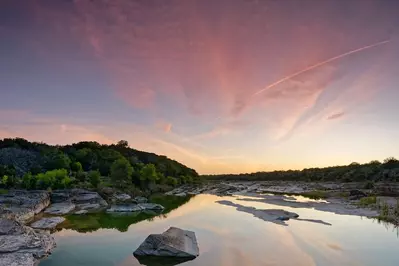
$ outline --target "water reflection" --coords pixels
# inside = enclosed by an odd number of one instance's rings
[[[221,197],[206,195],[198,195],[185,204],[169,212],[166,217],[156,216],[152,221],[146,220],[131,224],[124,232],[113,229],[102,229],[89,233],[81,233],[70,230],[65,230],[55,233],[57,247],[49,258],[41,262],[39,266],[69,266],[73,265],[86,266],[126,266],[151,265],[151,262],[138,261],[132,253],[143,241],[149,234],[163,232],[171,226],[179,227],[195,232],[199,243],[200,255],[194,260],[180,263],[185,266],[293,266],[310,266],[314,265],[333,266],[349,265],[366,266],[382,265],[387,266],[399,266],[397,251],[399,240],[396,236],[396,232],[392,233],[392,227],[388,231],[376,221],[355,216],[339,215],[329,212],[324,212],[308,208],[294,208],[283,206],[284,210],[297,213],[302,217],[317,220],[331,221],[332,226],[293,220],[289,220],[289,226],[283,226],[261,220],[248,213],[238,211],[234,208],[216,203],[221,200],[227,200],[237,204],[244,205],[258,209],[277,209],[282,207],[276,205],[252,201],[243,201],[233,197]],[[168,262],[161,261],[155,262],[164,265]]]
[[[177,208],[190,201],[191,196],[182,197],[172,196],[158,196],[152,198],[151,201],[155,203],[162,204],[165,208],[164,212],[149,211],[122,213],[106,213],[106,212],[83,215],[68,215],[65,222],[58,227],[58,230],[67,229],[72,229],[83,233],[96,231],[100,229],[116,229],[121,232],[126,232],[130,225],[146,220],[151,222],[155,217],[163,219],[166,219],[168,213]]]

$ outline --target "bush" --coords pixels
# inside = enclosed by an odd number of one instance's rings
[[[97,171],[91,171],[88,173],[88,177],[91,184],[94,188],[97,188],[101,181],[100,176],[101,178],[100,172],[96,170]]]
[[[37,175],[36,178],[36,187],[42,189],[52,188],[56,189],[67,188],[70,186],[72,180],[69,178],[68,173],[66,169],[58,169],[54,170],[48,171],[46,173],[42,173]]]
[[[363,207],[367,207],[367,206],[376,204],[377,202],[377,198],[374,196],[368,196],[370,197],[365,197],[360,199],[358,205]]]
[[[79,162],[75,162],[71,164],[71,170],[75,172],[81,172],[83,171],[82,164]]]
[[[22,187],[26,189],[35,189],[36,187],[36,183],[37,181],[36,176],[33,175],[29,172],[25,174],[22,179]]]
[[[111,165],[111,178],[113,183],[118,187],[122,187],[126,185],[127,184],[131,183],[131,177],[133,172],[133,168],[130,164],[128,160],[125,158],[121,158],[117,160]]]
[[[171,186],[177,186],[178,184],[178,179],[170,176],[169,175],[166,179],[166,183]]]

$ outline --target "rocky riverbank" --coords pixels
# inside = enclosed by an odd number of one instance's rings
[[[8,193],[0,195],[0,266],[8,266],[12,265],[25,266],[30,266],[37,265],[38,260],[50,254],[52,249],[56,246],[55,241],[50,232],[66,220],[63,216],[71,214],[82,215],[89,213],[102,212],[130,212],[153,211],[161,212],[165,208],[159,204],[149,203],[147,199],[143,197],[139,197],[133,198],[129,195],[113,191],[105,199],[96,192],[79,189],[71,189],[69,190],[56,190],[52,192],[42,191],[10,190]]]
[[[294,208],[313,208],[322,211],[345,215],[353,215],[377,218],[399,225],[399,184],[395,183],[376,183],[371,186],[367,183],[360,183],[306,182],[269,181],[249,182],[233,182],[235,181],[223,182],[215,181],[197,185],[186,185],[175,189],[166,193],[168,195],[174,195],[179,196],[203,194],[210,194],[222,196],[237,196],[239,200],[248,201],[253,201],[266,203]],[[323,201],[299,201],[288,195],[302,196]]]

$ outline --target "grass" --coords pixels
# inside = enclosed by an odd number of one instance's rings
[[[362,207],[366,207],[371,205],[375,205],[377,202],[377,198],[374,196],[368,196],[370,197],[365,197],[360,199],[358,203],[358,205]]]
[[[0,195],[8,194],[8,190],[6,189],[1,188],[0,191]]]

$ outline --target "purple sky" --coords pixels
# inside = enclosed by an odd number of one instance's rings
[[[21,137],[59,145],[88,139],[109,144],[125,138],[134,148],[166,155],[196,169],[200,173],[232,173],[279,169],[300,169],[305,167],[347,164],[353,161],[362,162],[399,155],[399,1],[385,0],[349,0],[345,1],[289,0],[280,1],[270,0],[140,0],[0,0],[0,137]],[[363,49],[320,65],[324,61],[362,48]]]

